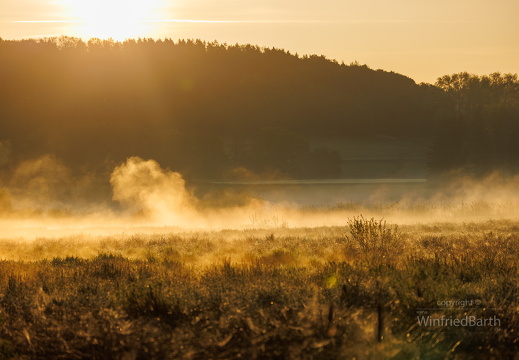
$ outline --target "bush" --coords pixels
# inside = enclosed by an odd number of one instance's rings
[[[355,244],[361,251],[365,255],[372,254],[370,255],[386,257],[391,254],[396,255],[395,251],[403,247],[403,243],[400,234],[399,234],[397,225],[388,225],[384,219],[378,220],[373,218],[369,219],[365,219],[362,215],[348,220],[348,224],[351,237]]]

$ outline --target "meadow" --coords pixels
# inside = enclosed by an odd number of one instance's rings
[[[256,229],[200,231],[166,231],[154,233],[107,235],[78,235],[28,240],[13,238],[0,240],[0,357],[6,359],[419,359],[517,359],[519,355],[519,224],[512,220],[484,220],[460,222],[390,223],[378,218],[359,216],[344,219],[344,226],[290,228],[284,224]]]

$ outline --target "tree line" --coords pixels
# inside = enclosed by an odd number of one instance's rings
[[[76,170],[108,167],[132,155],[151,158],[192,178],[219,178],[236,175],[236,168],[260,174],[277,173],[281,176],[299,178],[340,177],[340,158],[337,152],[326,148],[312,149],[306,139],[311,136],[330,137],[352,137],[376,135],[427,137],[434,133],[436,141],[428,160],[432,173],[445,173],[456,168],[475,168],[486,171],[497,158],[500,167],[512,169],[516,168],[514,135],[517,130],[517,76],[495,74],[485,77],[459,74],[440,78],[435,85],[417,84],[408,77],[354,63],[348,65],[320,56],[300,56],[281,49],[244,45],[231,45],[198,40],[140,39],[121,42],[93,39],[86,42],[76,38],[61,37],[35,40],[0,40],[0,139],[4,155],[11,161],[49,153],[54,154]]]
[[[448,102],[438,113],[438,122],[435,141],[429,160],[429,167],[432,174],[442,174],[455,171],[460,171],[475,176],[481,176],[497,170],[504,174],[515,174],[519,172],[519,79],[517,74],[506,74],[494,73],[489,75],[479,76],[464,72],[456,74],[443,76],[438,79],[436,86],[443,91],[447,98]]]

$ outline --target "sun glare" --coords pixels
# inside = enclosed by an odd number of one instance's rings
[[[154,20],[159,20],[164,7],[164,0],[91,0],[87,1],[81,0],[68,0],[66,3],[70,16],[76,21],[77,27],[76,32],[78,36],[85,38],[112,38],[115,40],[124,40],[128,38],[144,37],[152,35],[153,30]]]

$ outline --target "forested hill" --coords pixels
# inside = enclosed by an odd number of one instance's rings
[[[57,38],[45,40],[0,41],[0,88],[1,134],[23,152],[42,151],[74,153],[95,151],[105,153],[132,146],[135,153],[141,148],[157,147],[166,152],[175,132],[201,132],[226,136],[249,135],[259,128],[273,126],[295,131],[302,135],[356,135],[363,134],[422,135],[427,133],[431,115],[427,89],[419,86],[411,79],[394,73],[371,69],[357,64],[343,65],[320,56],[298,56],[282,50],[262,48],[249,45],[233,46],[197,41],[178,41],[130,40],[122,43],[110,41],[92,40],[87,43],[75,38]]]
[[[74,38],[62,37],[40,40],[0,41],[0,140],[4,147],[9,144],[11,158],[27,158],[51,153],[74,167],[120,161],[133,155],[156,159],[166,166],[192,173],[199,177],[214,177],[225,168],[241,166],[257,171],[278,170],[296,177],[321,177],[336,176],[337,154],[324,149],[312,155],[302,138],[310,136],[343,137],[371,135],[409,136],[429,136],[438,131],[438,125],[455,113],[455,104],[444,86],[418,85],[410,78],[355,63],[345,65],[321,56],[299,56],[283,50],[246,45],[230,45],[187,40],[130,40],[123,42],[93,39],[87,42]],[[230,155],[222,145],[221,138],[236,140],[237,153]],[[327,170],[309,170],[308,158],[313,156],[315,164],[330,164]],[[440,151],[435,154],[435,167],[441,169],[443,158],[450,159],[451,155]],[[439,148],[457,151],[455,146],[444,146],[453,140],[446,139]],[[240,139],[258,138],[255,144],[241,144]],[[239,147],[249,146],[249,153]]]

